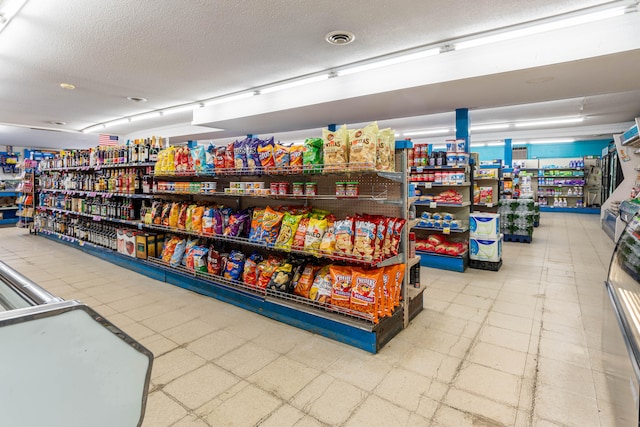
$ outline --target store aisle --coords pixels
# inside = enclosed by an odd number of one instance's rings
[[[600,343],[603,285],[614,245],[600,229],[598,215],[543,213],[532,244],[504,243],[504,266],[498,273],[470,269],[463,274],[423,268],[422,283],[427,286],[424,312],[377,355],[372,355],[203,296],[133,273],[52,241],[28,235],[23,229],[0,229],[0,258],[56,295],[85,302],[149,348],[156,355],[144,426],[311,426],[322,425],[369,426],[521,426],[537,425],[614,426],[603,370]]]

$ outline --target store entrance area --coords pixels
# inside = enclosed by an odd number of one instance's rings
[[[603,287],[614,245],[601,228],[599,216],[564,213],[544,213],[532,244],[504,242],[503,267],[497,272],[471,269],[464,273],[422,268],[425,310],[376,355],[298,329],[205,296],[131,272],[73,248],[11,228],[0,229],[0,259],[52,293],[63,298],[81,300],[150,349],[155,355],[144,426],[261,425],[265,426],[366,425],[394,426],[451,425],[552,425],[615,426],[605,379],[601,343],[603,311],[612,309],[603,302]]]

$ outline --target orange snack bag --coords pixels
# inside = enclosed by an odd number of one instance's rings
[[[296,249],[303,249],[305,245],[306,232],[309,224],[310,218],[306,217],[302,218],[298,225],[298,227],[295,234],[293,243],[292,247]]]
[[[352,310],[368,314],[372,316],[374,323],[378,323],[378,310],[377,308],[379,287],[382,282],[382,269],[366,270],[358,268],[359,269],[353,269],[350,308]]]
[[[348,267],[331,265],[330,269],[332,289],[331,298],[331,304],[337,306],[346,308],[350,308],[350,304],[352,283],[352,277],[353,271],[351,267]]]
[[[202,206],[197,206],[193,209],[192,216],[192,231],[200,233],[201,231],[202,233],[202,220],[204,212],[204,207]]]
[[[180,216],[181,204],[176,202],[174,202],[171,207],[169,218],[168,226],[171,227],[176,228],[178,224],[179,216]]]
[[[402,285],[404,278],[406,266],[405,264],[396,264],[397,269],[395,273],[395,290],[394,288],[395,294],[393,300],[394,308],[400,305]]]
[[[302,274],[298,281],[297,285],[294,289],[294,294],[298,295],[305,298],[309,298],[309,293],[314,281],[315,275],[319,271],[321,267],[316,265],[307,264],[304,269]]]

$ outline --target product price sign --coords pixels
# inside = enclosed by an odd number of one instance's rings
[[[143,228],[143,224],[141,223],[138,224],[138,229],[142,230]]]
[[[450,227],[444,227],[443,230],[443,234],[447,235],[451,234],[451,230]]]
[[[430,202],[430,203],[429,207],[433,209],[437,208],[437,202]]]
[[[423,170],[423,167],[416,167],[416,172],[420,173],[423,172],[424,168]]]
[[[101,217],[99,216],[93,216],[92,219],[94,221],[99,221],[97,222],[101,221]]]
[[[427,189],[431,189],[432,187],[432,183],[430,182],[426,182],[425,184],[424,182],[424,187]]]
[[[488,203],[485,205],[489,208],[492,208],[493,207],[493,203]]]

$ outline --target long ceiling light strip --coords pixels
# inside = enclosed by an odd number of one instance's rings
[[[564,28],[611,18],[634,10],[636,6],[636,0],[625,0],[548,19],[509,28],[488,32],[469,38],[460,38],[439,43],[435,45],[427,46],[399,55],[390,55],[371,61],[366,61],[341,67],[319,74],[308,77],[292,79],[277,84],[267,85],[238,93],[218,97],[193,103],[127,117],[130,122],[171,114],[204,106],[218,105],[252,97],[256,95],[267,94],[287,89],[320,82],[333,77],[347,76],[358,73],[431,57],[452,50],[459,50],[540,33],[557,29]],[[108,126],[113,126],[116,120],[83,129],[85,133]],[[471,127],[471,131],[497,129],[487,127],[483,129]],[[22,7],[27,0],[18,0],[23,2]]]
[[[585,120],[585,116],[579,116],[581,117],[565,118],[552,119],[542,120],[535,120],[515,123],[514,126],[517,128],[529,127],[546,126],[562,124],[566,124],[579,123]]]
[[[15,16],[19,13],[29,0],[5,0],[0,2],[1,7],[0,12],[0,33],[4,30]]]
[[[625,4],[618,4],[612,8],[608,8],[595,11],[589,13],[579,12],[573,16],[561,18],[554,18],[538,23],[507,31],[498,31],[487,36],[479,37],[455,43],[454,44],[456,50],[460,50],[513,39],[555,30],[607,19],[625,14],[627,9],[631,4],[631,2],[622,2]]]
[[[474,132],[496,130],[505,130],[515,128],[520,128],[566,124],[579,123],[583,121],[588,117],[585,116],[580,116],[576,117],[564,117],[540,119],[527,121],[503,123],[482,124],[471,126],[470,130]],[[422,136],[444,134],[456,132],[456,128],[435,128],[433,129],[427,129],[403,132],[396,134],[396,136],[401,136],[405,137],[414,136]]]

